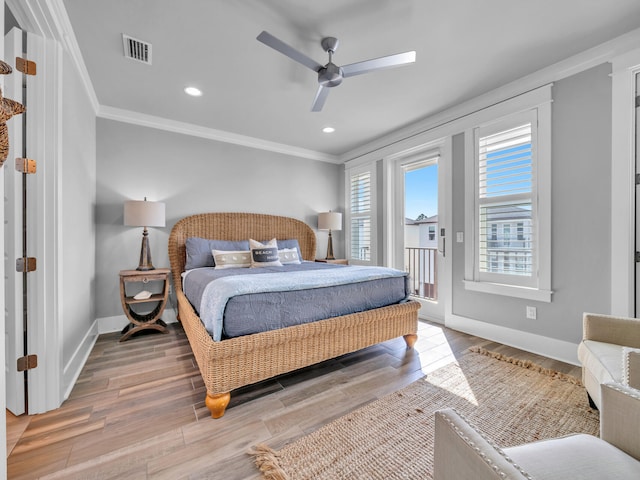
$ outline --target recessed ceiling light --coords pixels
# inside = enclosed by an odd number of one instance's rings
[[[321,130],[325,133],[331,133],[335,132],[335,128],[333,127],[331,127],[327,126],[329,127],[325,127]]]
[[[202,95],[202,91],[199,89],[195,87],[187,86],[184,90],[185,93],[191,96],[200,96]]]

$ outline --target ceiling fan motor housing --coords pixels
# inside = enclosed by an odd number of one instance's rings
[[[343,79],[343,73],[342,68],[330,62],[324,67],[318,71],[318,83],[325,87],[333,87],[341,84]]]

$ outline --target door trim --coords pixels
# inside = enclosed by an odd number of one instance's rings
[[[6,280],[3,290],[5,305],[5,316],[6,350],[5,354],[6,368],[6,407],[15,415],[20,415],[26,412],[26,403],[24,373],[17,372],[16,363],[18,358],[28,353],[24,351],[24,340],[22,274],[15,270],[15,260],[22,256],[22,176],[13,167],[13,159],[23,156],[23,115],[15,117],[8,122],[9,138],[9,153],[3,171],[2,185],[4,189],[3,216],[5,255],[6,259],[3,263],[5,274],[1,277]],[[6,58],[13,59],[17,56],[22,56],[22,30],[14,28],[4,37]],[[7,97],[22,102],[22,75],[19,71],[4,78],[4,92]]]
[[[404,243],[404,192],[398,186],[397,170],[398,162],[405,163],[413,157],[419,158],[425,154],[437,150],[439,158],[438,163],[439,179],[438,192],[439,228],[445,228],[445,236],[439,240],[444,242],[445,248],[445,257],[439,256],[443,263],[438,285],[439,298],[442,303],[442,318],[435,318],[435,320],[445,323],[452,310],[452,271],[451,253],[452,225],[452,140],[451,136],[439,137],[435,136],[431,138],[425,137],[424,142],[420,145],[403,150],[383,158],[383,206],[382,212],[383,220],[383,261],[386,266],[398,268],[396,253],[399,245]],[[442,222],[440,217],[445,217]]]
[[[610,313],[614,315],[627,316],[635,316],[635,264],[634,260],[635,244],[635,113],[635,77],[640,71],[640,48],[613,59],[612,64],[612,143],[611,208],[611,302]]]

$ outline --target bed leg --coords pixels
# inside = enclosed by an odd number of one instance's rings
[[[417,334],[407,334],[403,336],[403,337],[407,345],[407,348],[411,349],[414,345],[416,342],[418,337]]]
[[[226,408],[229,403],[230,399],[230,392],[218,394],[211,394],[207,393],[205,400],[205,404],[211,413],[212,418],[216,419],[223,416]]]

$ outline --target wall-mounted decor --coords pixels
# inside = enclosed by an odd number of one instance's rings
[[[8,129],[6,123],[10,118],[25,111],[25,107],[20,103],[10,99],[3,97],[1,89],[0,92],[0,168],[3,164],[7,157],[9,149],[9,144]],[[5,62],[0,61],[0,74],[6,75],[12,73],[12,67]]]

